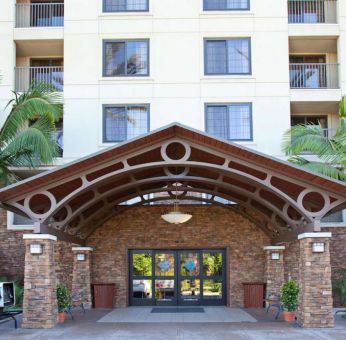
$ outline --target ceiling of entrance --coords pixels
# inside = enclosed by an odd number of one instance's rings
[[[179,199],[214,204],[222,204],[248,218],[272,238],[273,242],[288,240],[305,231],[318,231],[321,218],[330,213],[344,207],[346,202],[346,186],[341,182],[332,180],[235,144],[217,139],[198,131],[176,124],[167,127],[110,148],[59,168],[41,174],[0,190],[0,202],[4,208],[28,217],[35,221],[38,232],[54,233],[62,239],[77,243],[83,244],[90,234],[112,216],[118,214],[134,205],[141,205],[172,200],[175,196],[176,182],[179,186]],[[135,198],[132,205],[123,203]],[[230,200],[234,204],[227,204]]]

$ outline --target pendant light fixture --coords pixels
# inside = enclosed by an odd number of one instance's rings
[[[168,213],[162,214],[161,217],[167,222],[173,224],[181,224],[185,223],[191,219],[192,215],[191,214],[179,211],[178,200],[178,184],[177,182],[175,183],[176,191],[174,205],[173,211]]]

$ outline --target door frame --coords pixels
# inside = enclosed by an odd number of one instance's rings
[[[190,248],[174,249],[170,248],[164,249],[160,248],[156,249],[140,248],[127,249],[128,255],[128,297],[129,305],[134,306],[194,306],[198,305],[209,306],[223,306],[227,305],[228,298],[227,289],[230,286],[227,279],[228,275],[227,258],[228,252],[227,248]],[[155,253],[173,253],[174,257],[174,276],[156,276],[155,271]],[[193,276],[182,276],[180,272],[180,253],[190,253],[194,252],[198,253],[199,263],[199,275]],[[203,252],[216,253],[222,253],[222,275],[205,276],[203,270]],[[151,254],[152,257],[151,276],[133,276],[133,257],[132,255],[137,253],[146,253]],[[181,281],[185,279],[196,279],[200,280],[200,295],[198,301],[185,302],[181,295]],[[156,293],[155,280],[174,280],[174,298],[170,301],[156,301],[155,295]],[[222,280],[222,299],[205,298],[203,295],[203,281],[207,279],[218,279]],[[152,295],[151,299],[142,299],[133,297],[133,280],[151,280],[152,290]]]

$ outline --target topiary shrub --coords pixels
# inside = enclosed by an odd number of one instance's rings
[[[69,291],[64,285],[60,284],[57,287],[57,297],[58,311],[61,312],[71,305],[72,301],[71,296]]]
[[[299,290],[298,285],[296,280],[290,279],[283,284],[281,292],[281,300],[284,307],[287,311],[292,312],[296,310],[298,305],[298,298]]]
[[[332,285],[334,293],[338,296],[339,302],[341,306],[344,306],[346,303],[346,270],[341,270],[337,272],[336,273],[335,277],[336,276],[332,281]]]

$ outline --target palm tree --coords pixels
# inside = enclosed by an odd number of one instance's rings
[[[27,167],[34,168],[41,165],[50,163],[58,156],[59,148],[55,136],[55,124],[62,116],[63,108],[61,95],[49,84],[39,83],[41,84],[33,84],[28,91],[21,94],[14,92],[14,99],[10,100],[6,107],[12,107],[0,131],[0,188],[17,180],[17,178],[12,169],[18,167]]]
[[[339,180],[346,181],[346,95],[340,100],[339,111],[339,122],[334,136],[329,136],[322,127],[310,124],[306,125],[297,125],[288,130],[284,135],[282,148],[287,157],[289,156],[288,161],[306,168],[310,170]],[[317,160],[308,160],[302,156],[302,152],[308,152],[317,156]]]

